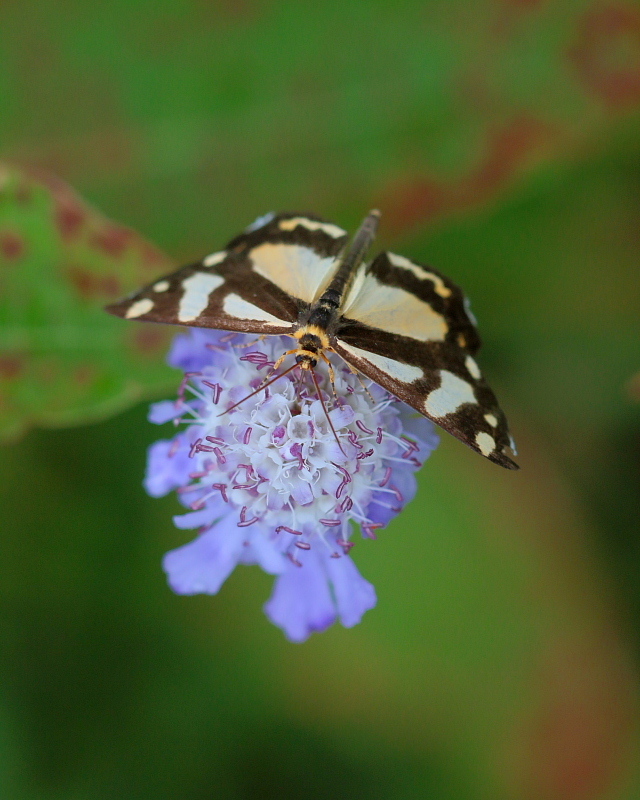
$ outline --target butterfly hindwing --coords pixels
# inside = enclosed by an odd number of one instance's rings
[[[342,306],[342,312],[345,319],[424,342],[449,342],[473,354],[480,348],[480,340],[468,303],[461,289],[449,279],[431,268],[390,252],[382,252],[370,264],[362,266]]]
[[[459,287],[434,270],[390,253],[381,253],[358,279],[345,303],[344,316],[333,348],[351,365],[492,461],[509,468],[518,468],[504,452],[512,444],[504,415],[473,356],[481,344],[465,298]]]

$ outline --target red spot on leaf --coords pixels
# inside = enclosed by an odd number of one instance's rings
[[[109,256],[116,258],[124,253],[131,239],[135,234],[131,229],[108,222],[102,229],[94,232],[91,236],[91,244],[103,251]]]
[[[133,338],[133,344],[136,349],[144,354],[155,354],[160,350],[166,348],[169,336],[168,332],[164,327],[140,325],[134,329]]]
[[[76,384],[80,386],[86,386],[94,382],[97,375],[97,370],[94,364],[81,364],[76,367],[73,372],[73,379]]]
[[[32,195],[32,189],[30,185],[25,182],[21,182],[15,189],[14,195],[17,203],[21,205],[25,205],[31,201]]]
[[[8,380],[17,378],[22,371],[24,360],[18,356],[0,355],[0,379]]]
[[[489,138],[485,155],[476,168],[467,175],[449,184],[424,176],[398,183],[385,193],[378,204],[391,210],[386,217],[393,231],[398,233],[443,214],[464,209],[482,203],[496,193],[529,163],[540,156],[551,137],[551,131],[540,121],[525,114],[508,123]]]
[[[614,5],[609,7],[590,11],[582,18],[576,43],[569,52],[569,57],[577,69],[578,75],[585,86],[608,106],[615,109],[625,108],[640,102],[640,10],[625,5]]]
[[[5,259],[10,261],[19,259],[23,255],[25,248],[25,244],[23,238],[17,233],[13,231],[4,231],[0,233],[0,252]]]
[[[140,248],[140,252],[143,265],[145,269],[157,270],[161,267],[170,268],[170,261],[165,253],[164,253],[156,247],[142,240]]]
[[[515,174],[525,163],[531,154],[549,138],[549,131],[542,122],[528,115],[523,115],[510,123],[494,135],[490,140],[486,157],[479,167],[462,185],[462,198],[466,193],[468,201],[475,202],[483,199],[487,194],[496,190]]]
[[[86,210],[76,198],[67,194],[56,197],[55,221],[64,242],[68,242],[74,239],[79,233],[86,219]]]
[[[81,267],[72,267],[67,270],[68,278],[78,293],[83,299],[106,298],[114,298],[119,296],[122,292],[120,282],[116,276],[112,275],[99,275],[89,271]]]
[[[397,233],[403,230],[411,228],[420,222],[431,219],[446,211],[452,204],[451,194],[447,187],[427,178],[419,178],[398,184],[391,189],[386,198],[380,201],[379,205],[383,208],[389,208],[385,221],[391,230]]]

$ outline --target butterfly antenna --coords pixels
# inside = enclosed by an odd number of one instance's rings
[[[257,389],[234,404],[217,416],[222,416],[234,409],[244,402],[262,391],[272,384],[280,378],[288,374],[299,366],[296,362],[291,367],[280,373],[265,383],[261,384]]]
[[[330,427],[338,446],[343,454],[346,458],[346,454],[342,447],[338,437],[337,433],[327,410],[324,400],[323,400],[321,391],[315,372],[311,369],[311,375],[317,391],[318,398],[320,402]]]

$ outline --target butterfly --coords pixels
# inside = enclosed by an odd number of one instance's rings
[[[122,318],[266,335],[290,335],[296,346],[282,355],[276,367],[290,354],[298,367],[312,372],[322,360],[331,368],[326,351],[337,353],[351,369],[371,379],[492,462],[513,470],[519,467],[506,453],[508,448],[516,454],[505,416],[474,359],[481,343],[468,300],[458,286],[436,270],[392,252],[383,252],[367,263],[364,257],[376,234],[381,212],[373,210],[367,216],[349,244],[347,231],[311,213],[271,213],[257,219],[223,249],[160,279],[105,309]]]

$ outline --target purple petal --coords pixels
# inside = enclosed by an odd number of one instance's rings
[[[188,544],[167,553],[163,560],[163,567],[167,575],[170,587],[178,594],[193,594],[200,593],[215,594],[238,563],[243,551],[245,536],[243,529],[237,527],[235,517],[230,515],[213,527]]]
[[[359,623],[364,613],[375,606],[377,600],[374,586],[362,577],[350,557],[344,555],[337,559],[331,558],[326,554],[325,559],[325,565],[333,587],[339,616],[342,623],[345,627],[351,627]]]
[[[413,409],[409,408],[407,413],[401,416],[404,433],[415,439],[420,446],[420,450],[419,457],[424,461],[438,445],[440,438],[434,424],[426,418],[417,416]]]
[[[179,416],[185,411],[185,407],[182,403],[178,403],[167,400],[154,403],[149,407],[148,420],[155,424],[162,424]]]
[[[272,541],[267,538],[267,534],[261,530],[257,530],[245,547],[241,556],[241,563],[249,565],[256,564],[269,574],[280,574],[284,572],[289,564],[286,558],[280,551]]]
[[[209,502],[206,507],[186,514],[173,516],[173,521],[175,526],[180,529],[192,529],[210,525],[219,517],[223,514],[228,511],[228,507],[221,499],[219,503]]]
[[[330,592],[326,574],[321,560],[315,549],[307,552],[295,553],[303,565],[299,567],[291,563],[287,565],[286,571],[277,578],[272,595],[264,607],[265,612],[272,622],[282,628],[289,639],[295,642],[301,642],[308,638],[311,633],[322,631],[334,623],[336,618],[335,606]]]
[[[329,416],[334,427],[334,428],[339,429],[351,424],[355,418],[355,413],[351,406],[345,404],[330,411]]]
[[[173,440],[160,440],[149,447],[147,458],[147,470],[143,484],[148,494],[154,497],[159,497],[188,482],[188,473],[191,465],[188,455],[189,450],[182,436],[178,436]],[[178,445],[176,450],[176,441]]]
[[[207,344],[217,345],[222,333],[210,330],[191,329],[188,333],[180,334],[174,338],[167,359],[168,363],[172,366],[187,372],[199,371],[215,362],[215,351],[208,348]]]

